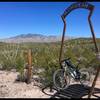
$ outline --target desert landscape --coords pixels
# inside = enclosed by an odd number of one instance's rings
[[[0,98],[87,98],[91,88],[92,83],[96,82],[93,94],[92,94],[91,98],[100,98],[100,69],[97,67],[100,66],[100,37],[99,24],[99,20],[100,16],[99,11],[100,8],[96,2],[89,2],[84,2],[56,2],[52,3],[44,2],[45,3],[37,2],[1,2],[0,5],[1,9],[0,10],[0,64]],[[89,10],[89,12],[84,12],[80,9],[78,13],[73,13],[68,19],[67,17],[72,11],[79,8],[83,8],[81,9]],[[89,86],[83,83],[90,83]],[[93,13],[93,20],[91,19]],[[71,27],[68,30],[67,27]],[[92,25],[92,21],[94,21]],[[66,21],[68,20],[71,22]],[[70,24],[65,23],[67,22]],[[90,27],[90,29],[87,28]],[[95,32],[94,30],[95,27]],[[95,77],[95,81],[94,78]]]

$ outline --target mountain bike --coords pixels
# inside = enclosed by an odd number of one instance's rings
[[[75,82],[80,82],[82,85],[87,86],[90,84],[91,77],[90,73],[91,74],[86,68],[82,68],[80,69],[79,70],[78,65],[81,63],[79,62],[76,67],[74,64],[73,65],[70,59],[72,58],[68,58],[66,59],[65,59],[60,62],[61,68],[61,69],[56,70],[53,75],[53,81],[54,85],[58,90],[61,89],[66,89],[70,84],[72,78]]]

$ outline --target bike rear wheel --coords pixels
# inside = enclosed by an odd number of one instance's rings
[[[91,77],[90,73],[87,69],[83,68],[84,69],[80,69],[80,74],[81,72],[80,79],[80,83],[85,86],[89,86],[91,82]]]
[[[70,82],[70,77],[68,73],[64,72],[64,70],[63,69],[59,69],[55,71],[53,77],[53,82],[55,87],[59,90],[65,89],[69,86]]]

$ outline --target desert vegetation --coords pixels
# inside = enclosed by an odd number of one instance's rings
[[[32,57],[33,75],[38,75],[42,80],[42,81],[40,80],[44,86],[52,83],[52,77],[53,73],[56,69],[60,68],[59,64],[59,60],[60,44],[61,44],[60,42],[44,43],[22,43],[18,44],[12,43],[5,43],[1,42],[0,45],[0,68],[3,70],[7,70],[16,69],[23,77],[25,65],[27,64],[27,53],[28,49],[31,49],[32,51]],[[93,43],[92,39],[88,38],[81,38],[77,39],[74,39],[65,41],[63,51],[63,58],[66,58],[71,57],[72,62],[76,65],[77,65],[77,60],[80,59],[81,59],[81,63],[79,66],[79,68],[86,67],[86,68],[90,68],[94,73],[94,75],[96,70],[95,70],[99,63],[97,59],[96,58],[95,48]],[[100,39],[97,39],[97,44],[100,49]],[[39,69],[43,70],[39,72]],[[37,71],[34,70],[38,69],[37,70]]]

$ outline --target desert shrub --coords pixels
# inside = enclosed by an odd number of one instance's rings
[[[0,63],[2,64],[3,68],[4,69],[9,70],[13,68],[15,68],[16,57],[18,53],[19,45],[18,44],[8,43],[9,44],[5,43],[1,45],[0,46],[0,53],[1,51],[0,56]]]
[[[59,60],[60,44],[62,43],[58,42],[56,43],[24,43],[20,44],[19,51],[18,49],[18,54],[15,60],[12,56],[10,59],[8,59],[12,53],[10,53],[11,49],[13,53],[14,54],[17,49],[17,45],[14,46],[14,48],[13,50],[12,48],[13,46],[6,46],[9,44],[4,43],[0,43],[0,64],[3,65],[3,68],[6,69],[16,68],[17,70],[21,75],[23,78],[24,68],[25,63],[27,63],[27,54],[26,52],[26,57],[24,56],[24,52],[28,50],[30,47],[32,50],[32,57],[33,71],[35,67],[39,69],[44,69],[44,71],[40,73],[39,72],[39,76],[41,76],[43,78],[44,82],[43,84],[51,84],[52,80],[52,76],[55,70],[61,67],[59,65]],[[90,39],[84,39],[79,38],[81,39],[74,39],[66,41],[65,42],[64,47],[63,58],[66,58],[71,57],[72,62],[75,64],[77,64],[77,59],[81,58],[82,65],[81,63],[79,67],[80,68],[87,67],[85,68],[91,67],[91,68],[93,67],[95,71],[96,66],[98,66],[98,64],[97,60],[92,60],[96,58],[95,53],[95,51],[93,43],[90,43]],[[6,56],[2,53],[6,51],[7,51]],[[100,41],[98,41],[98,47],[100,47]],[[11,44],[9,45],[14,45],[12,44]]]
[[[24,80],[25,78],[24,71],[25,67],[25,63],[26,63],[24,55],[22,51],[21,50],[16,59],[16,67],[17,71],[21,74],[19,76],[20,80]]]

